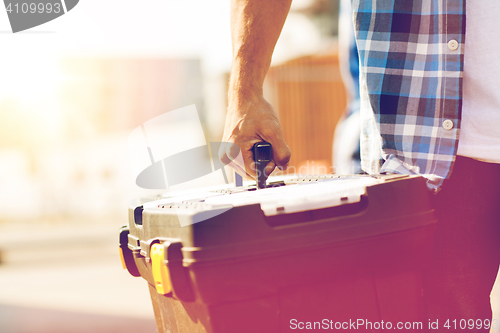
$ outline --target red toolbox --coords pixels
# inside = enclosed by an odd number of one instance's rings
[[[121,257],[132,276],[141,276],[148,282],[159,332],[213,333],[232,332],[286,332],[304,329],[333,329],[375,331],[411,325],[415,331],[428,326],[422,317],[421,270],[432,253],[432,238],[436,222],[424,178],[416,176],[357,176],[343,177],[334,175],[280,180],[273,183],[274,187],[256,191],[254,187],[205,189],[193,192],[162,197],[138,203],[130,209],[129,225],[121,229],[120,239]]]

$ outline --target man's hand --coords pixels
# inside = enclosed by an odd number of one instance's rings
[[[219,154],[222,161],[226,163],[232,160],[239,172],[255,178],[255,168],[253,164],[252,148],[255,143],[265,141],[271,143],[273,151],[273,161],[266,166],[266,175],[270,174],[276,166],[285,169],[290,159],[290,150],[284,141],[280,124],[276,113],[272,106],[263,98],[263,82],[269,68],[275,45],[280,34],[291,4],[291,0],[231,0],[231,24],[233,55],[233,62],[229,86],[228,105],[223,141],[235,144],[224,145]],[[242,163],[235,160],[237,153],[236,144],[241,150],[243,159]]]
[[[266,165],[265,175],[269,175],[274,170],[276,166],[282,170],[286,169],[288,163],[291,155],[290,150],[283,138],[281,127],[276,113],[272,106],[260,96],[250,98],[246,98],[244,102],[233,101],[229,100],[232,105],[229,106],[226,121],[223,142],[228,142],[237,145],[241,151],[244,165],[238,165],[242,162],[235,159],[238,152],[235,150],[231,151],[232,145],[225,145],[223,150],[220,155],[222,161],[227,162],[233,160],[240,172],[245,171],[246,175],[255,178],[255,166],[253,162],[253,157],[252,148],[255,143],[263,141],[269,142],[272,146],[272,161]]]

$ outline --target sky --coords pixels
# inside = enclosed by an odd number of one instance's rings
[[[139,1],[125,0],[81,0],[74,9],[56,20],[34,28],[20,34],[27,34],[21,39],[15,39],[15,44],[29,41],[35,44],[44,43],[59,43],[54,48],[66,51],[106,52],[127,52],[131,54],[148,52],[168,54],[179,54],[183,55],[196,53],[208,45],[216,47],[227,47],[229,42],[229,10],[228,1],[218,0],[214,1],[192,0],[179,1],[175,0],[143,0]],[[0,11],[0,32],[5,32],[10,30],[8,19],[5,11]],[[39,37],[44,32],[53,32],[48,36]]]
[[[231,57],[229,22],[229,2],[222,0],[211,1],[197,0],[143,0],[139,1],[125,0],[81,0],[76,7],[65,15],[45,24],[17,34],[12,34],[6,12],[0,9],[0,40],[2,40],[2,51],[0,58],[4,65],[10,66],[20,57],[37,63],[32,57],[36,54],[38,58],[60,56],[58,55],[140,56],[196,57],[202,55],[210,67],[227,67]]]

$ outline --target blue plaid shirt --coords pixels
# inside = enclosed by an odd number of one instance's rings
[[[465,0],[352,0],[352,9],[360,60],[361,116],[362,120],[361,151],[363,169],[369,173],[386,173],[423,174],[428,180],[428,186],[436,191],[452,170],[458,146],[462,100],[462,90],[465,30]]]

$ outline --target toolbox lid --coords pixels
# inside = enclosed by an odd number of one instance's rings
[[[435,223],[428,190],[423,177],[395,175],[375,177],[365,176],[333,177],[288,180],[279,186],[260,190],[232,191],[228,189],[222,191],[199,191],[190,197],[176,197],[167,200],[184,200],[175,204],[152,202],[152,208],[144,207],[142,224],[138,225],[134,222],[132,210],[129,224],[132,242],[129,235],[129,248],[141,251],[147,259],[150,244],[167,239],[178,239],[182,245],[183,265],[255,256],[333,247],[348,242],[375,238],[415,229],[427,228]]]
[[[331,207],[335,207],[343,204],[360,202],[360,197],[366,192],[366,187],[377,184],[381,181],[375,178],[363,176],[336,178],[325,178],[318,181],[304,182],[303,177],[300,184],[294,183],[292,179],[288,186],[272,187],[255,191],[244,191],[228,195],[210,196],[205,199],[205,204],[220,205],[230,205],[234,207],[255,204],[260,204],[262,210],[266,216],[299,212]]]

